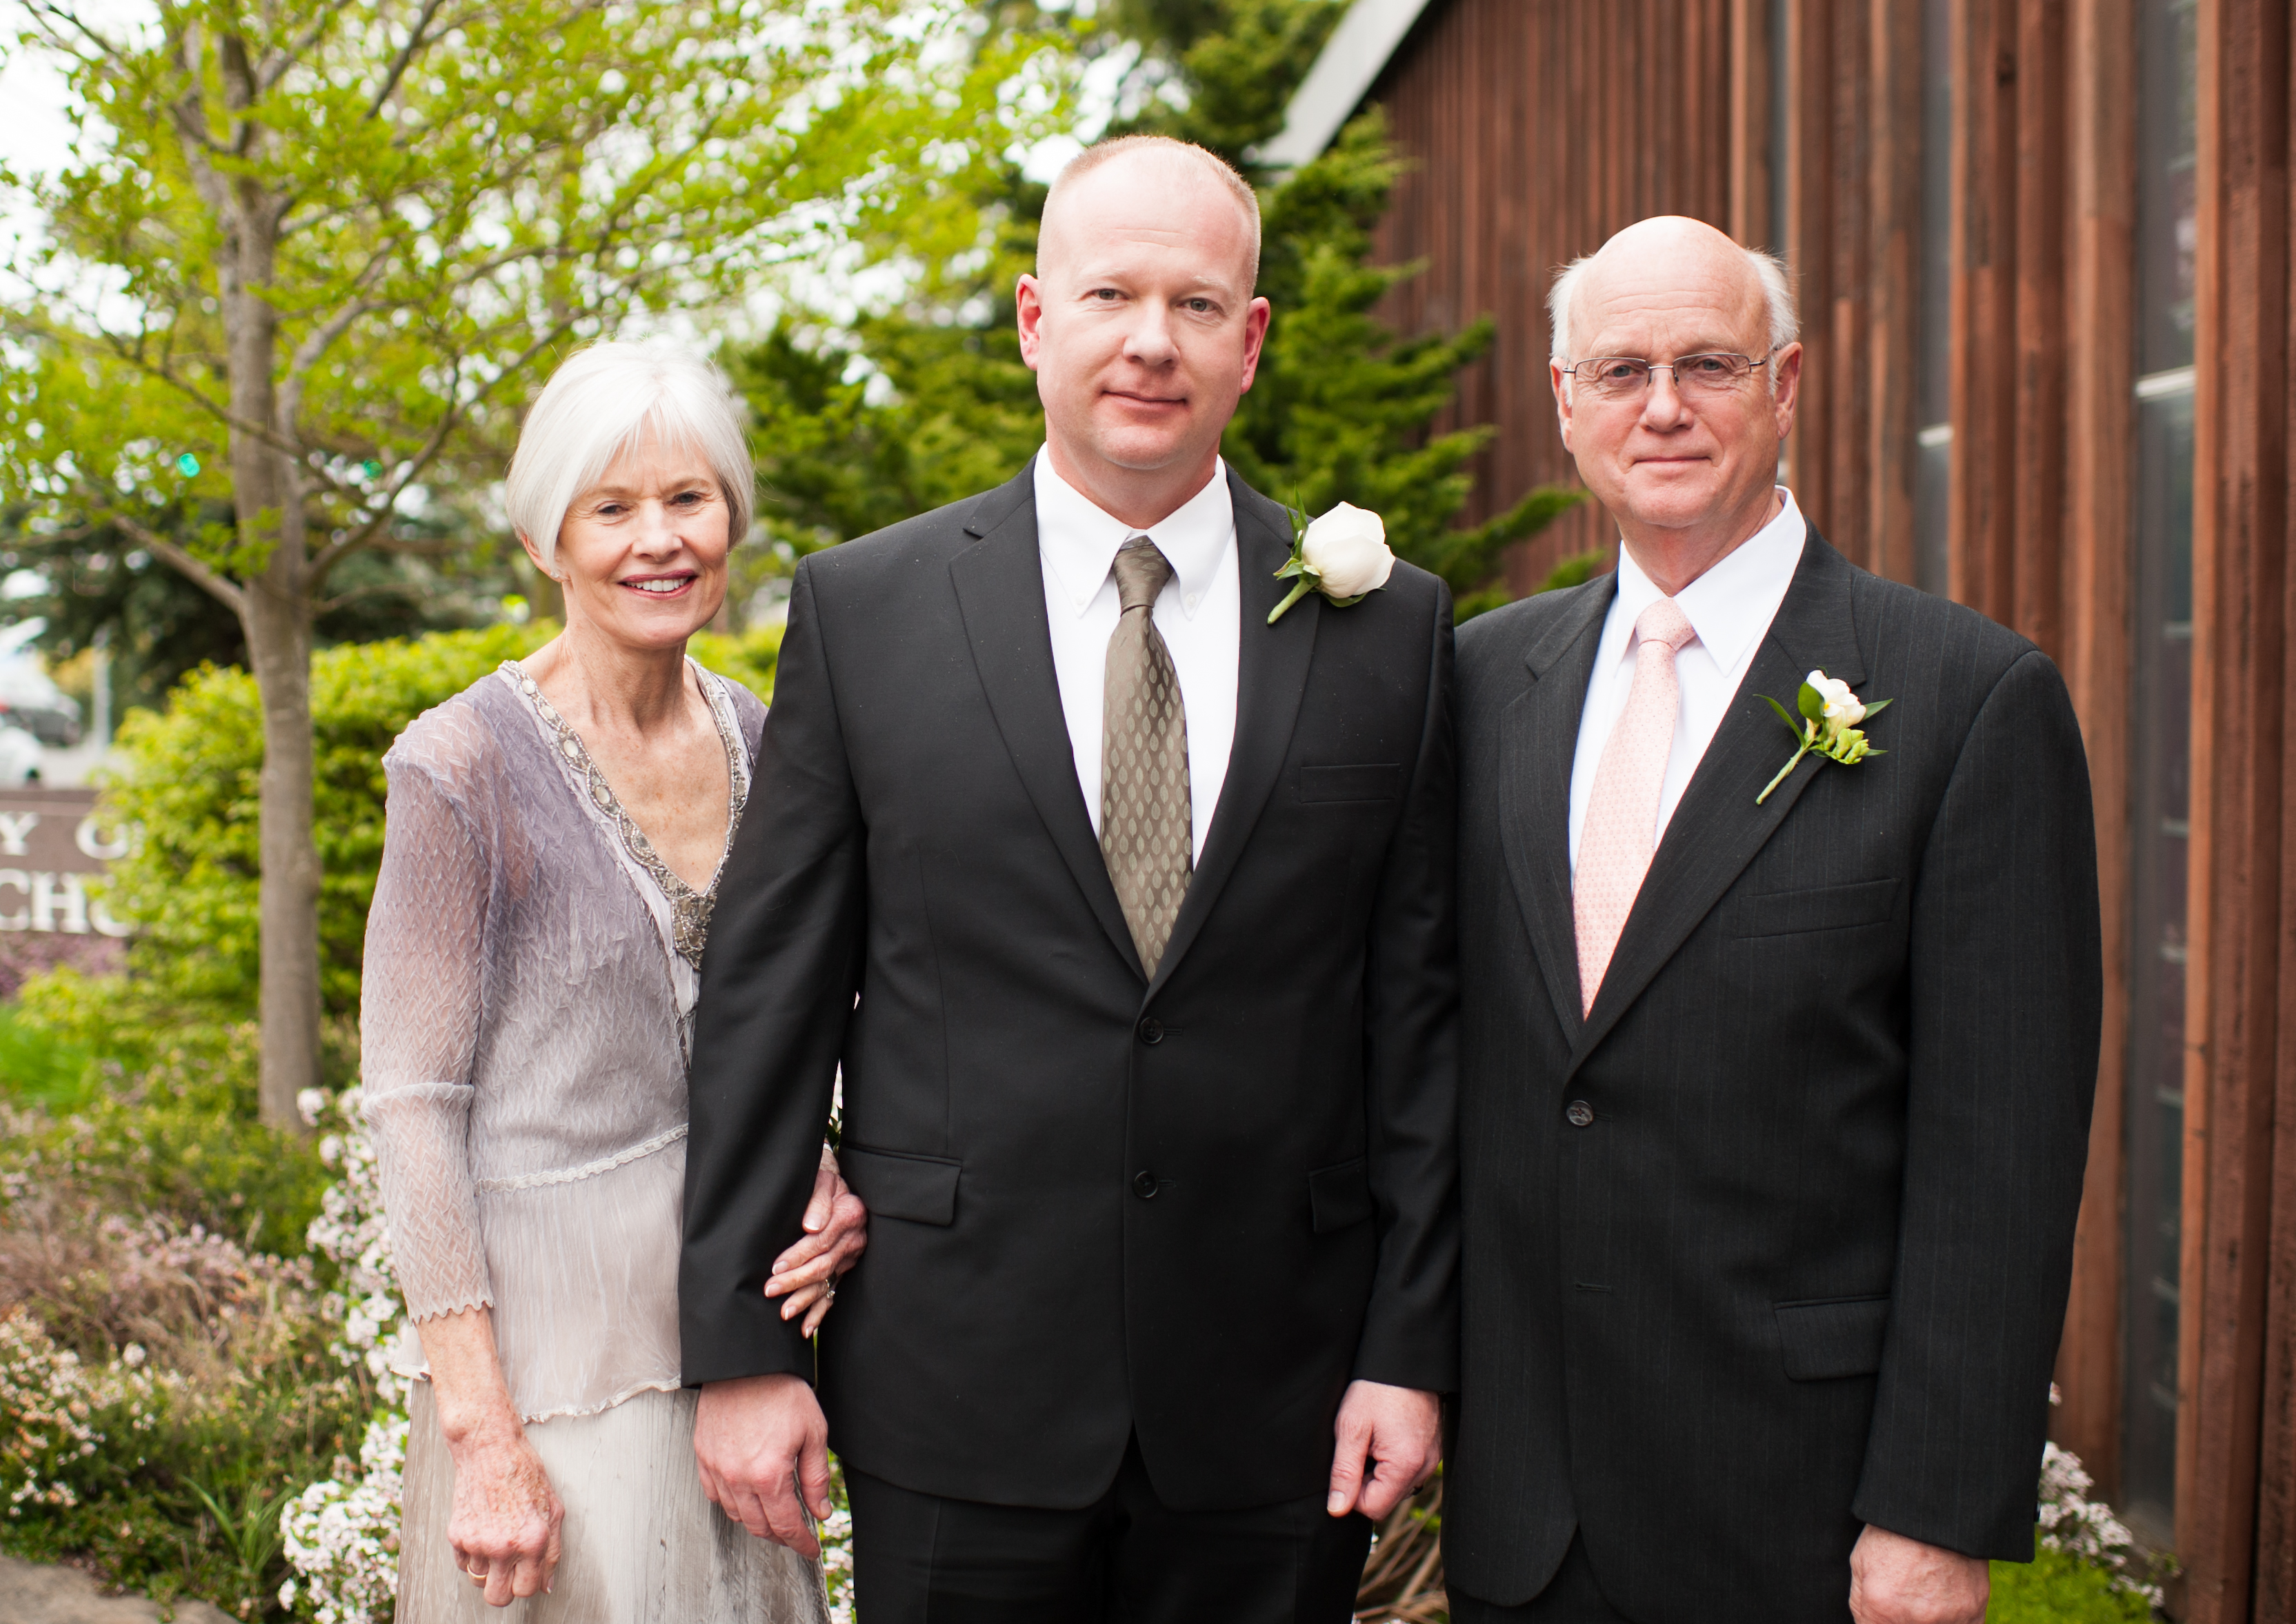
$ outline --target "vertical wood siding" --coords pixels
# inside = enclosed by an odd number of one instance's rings
[[[1869,570],[1913,578],[1913,406],[1922,220],[1920,0],[1438,0],[1374,91],[1414,165],[1381,231],[1383,257],[1428,267],[1392,296],[1387,315],[1407,332],[1496,317],[1498,343],[1464,378],[1451,422],[1496,426],[1479,467],[1478,518],[1543,482],[1576,480],[1554,426],[1543,297],[1554,269],[1639,217],[1682,212],[1785,253],[1796,275],[1809,358],[1785,476],[1827,537]],[[2290,465],[2296,454],[2295,46],[2288,0],[2199,0],[2201,168],[2194,503],[2195,689],[2177,1534],[2194,1624],[2296,1624],[2296,865],[2285,723],[2296,688],[2291,660]],[[1949,591],[2041,644],[2063,668],[2085,729],[2096,797],[2107,973],[2105,1038],[2054,1432],[2114,1486],[2121,1425],[2123,1097],[2127,1085],[2134,408],[2136,0],[1950,0]],[[1560,556],[1615,540],[1609,519],[1586,509],[1516,554],[1509,578],[1524,590]]]

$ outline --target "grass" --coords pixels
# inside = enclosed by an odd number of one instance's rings
[[[13,1002],[0,1004],[0,1096],[20,1104],[38,1104],[59,1113],[70,1111],[84,1102],[89,1056],[83,1049],[57,1036],[37,1029],[24,1020]]]
[[[2154,1616],[2142,1599],[2112,1589],[2105,1574],[2063,1554],[2042,1549],[2032,1564],[1994,1562],[1991,1567],[1992,1599],[1986,1614],[1988,1624],[2144,1624]]]

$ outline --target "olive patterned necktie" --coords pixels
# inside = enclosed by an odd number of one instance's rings
[[[1154,978],[1193,873],[1191,784],[1183,697],[1168,647],[1153,623],[1152,606],[1173,571],[1168,560],[1147,537],[1136,535],[1118,551],[1113,566],[1122,607],[1106,653],[1102,763],[1101,850],[1146,975]]]

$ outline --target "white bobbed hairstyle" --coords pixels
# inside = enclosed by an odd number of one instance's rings
[[[1794,342],[1799,335],[1798,313],[1787,268],[1778,258],[1757,249],[1739,248],[1763,288],[1768,324],[1768,346],[1773,353]],[[1578,295],[1587,273],[1599,255],[1587,255],[1572,260],[1556,274],[1547,299],[1551,336],[1550,357],[1555,362],[1567,364],[1575,358],[1572,348],[1572,318]],[[1775,381],[1776,365],[1774,358],[1770,371]]]
[[[745,537],[751,523],[755,477],[746,439],[744,410],[724,374],[704,357],[670,340],[642,342],[602,342],[579,350],[562,364],[537,398],[522,428],[505,482],[505,507],[512,527],[551,565],[566,511],[579,496],[599,481],[616,461],[652,435],[659,444],[688,448],[706,461],[727,504],[729,545]]]

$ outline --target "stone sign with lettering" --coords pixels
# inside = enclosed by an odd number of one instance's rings
[[[28,786],[0,786],[0,997],[12,996],[25,975],[62,963],[98,973],[117,968],[120,960],[119,939],[134,928],[113,918],[89,884],[104,874],[110,860],[127,852],[132,832],[113,826],[98,814],[96,791]]]

